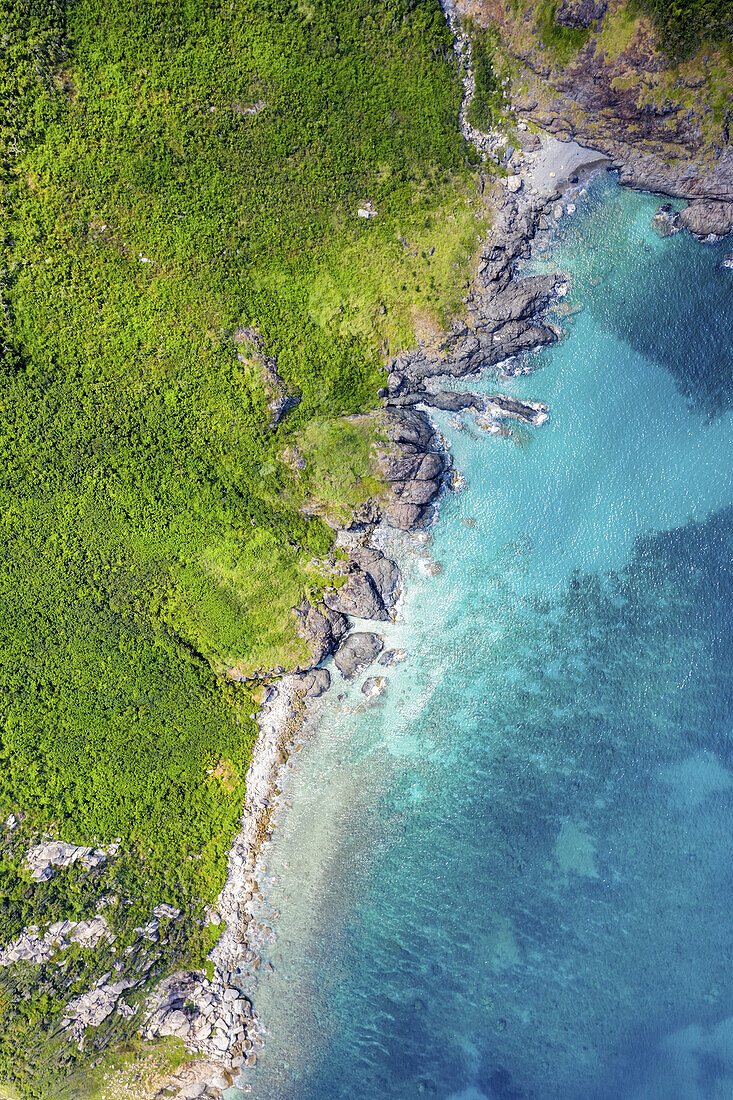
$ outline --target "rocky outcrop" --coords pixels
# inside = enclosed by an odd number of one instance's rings
[[[119,848],[119,841],[104,848],[95,849],[55,840],[49,840],[30,848],[25,861],[33,879],[37,881],[47,881],[54,876],[56,867],[68,867],[79,860],[86,871],[104,865],[109,855],[115,855]]]
[[[544,403],[533,401],[524,401],[504,395],[494,395],[487,400],[487,411],[498,418],[507,417],[517,419],[535,426],[540,426],[547,420],[548,408]]]
[[[383,647],[383,641],[377,634],[366,632],[356,632],[348,635],[339,648],[335,656],[335,664],[344,679],[351,680],[364,670],[376,659]]]
[[[558,326],[543,323],[539,317],[555,297],[566,288],[567,276],[559,274],[515,278],[516,262],[529,254],[529,244],[548,202],[548,195],[517,195],[505,193],[497,196],[495,223],[478,260],[473,288],[466,297],[467,313],[465,321],[455,320],[450,329],[436,345],[416,348],[395,357],[389,364],[387,403],[392,407],[413,406],[419,402],[453,411],[479,405],[475,396],[447,391],[430,394],[426,385],[431,379],[446,376],[461,378],[482,372],[527,350],[556,342],[559,337]]]
[[[596,21],[602,18],[608,8],[608,0],[561,0],[556,9],[555,20],[559,26],[575,28],[588,28]]]
[[[350,550],[350,560],[366,573],[379,596],[385,609],[389,609],[394,606],[397,596],[401,579],[400,571],[395,562],[389,559],[379,550],[370,546],[356,546]]]
[[[94,989],[79,996],[65,1006],[66,1019],[62,1021],[62,1026],[71,1026],[72,1037],[78,1042],[80,1050],[83,1046],[84,1032],[87,1026],[97,1027],[114,1011],[122,994],[140,983],[129,980],[122,980],[110,983],[103,978]]]
[[[327,607],[340,614],[359,618],[385,621],[390,617],[379,592],[369,573],[365,572],[354,562],[349,562],[346,580],[340,587],[326,590],[323,598]]]
[[[42,936],[37,926],[29,926],[20,936],[0,950],[0,967],[9,966],[20,961],[38,964],[49,961],[57,952],[74,944],[84,947],[93,948],[103,941],[113,943],[115,938],[104,917],[100,915],[86,921],[59,921],[50,926]]]
[[[235,342],[246,345],[250,353],[249,358],[257,361],[261,367],[264,385],[270,399],[268,403],[268,411],[270,415],[270,428],[274,430],[286,414],[300,403],[302,397],[279,376],[276,357],[265,355],[263,342],[257,330],[252,327],[242,326],[235,331],[233,337]],[[246,354],[239,352],[238,357],[244,364],[249,360]]]
[[[733,202],[718,202],[707,200],[696,200],[678,214],[676,219],[676,223],[701,238],[705,238],[711,235],[718,236],[724,236],[733,229]]]
[[[449,460],[443,449],[425,412],[410,408],[396,408],[389,406],[376,417],[376,425],[384,441],[376,447],[375,462],[380,476],[387,484],[389,492],[383,511],[385,521],[400,530],[414,530],[427,525],[433,518],[432,503],[440,492],[444,474],[449,465]]]
[[[301,667],[298,671],[307,671],[320,663],[334,652],[340,640],[348,630],[348,622],[344,615],[324,603],[314,607],[306,599],[299,606],[292,610],[298,621],[300,635],[305,638],[311,650],[312,660],[306,668]]]

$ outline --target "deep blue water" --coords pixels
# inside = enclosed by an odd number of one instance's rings
[[[366,703],[357,682],[340,700],[331,692],[291,780],[288,811],[269,855],[264,915],[279,909],[278,936],[268,954],[275,971],[261,981],[254,1001],[271,1034],[257,1069],[246,1078],[257,1100],[438,1097],[465,1100],[722,1100],[733,1096],[733,493],[731,471],[733,410],[733,271],[721,267],[726,245],[701,245],[685,234],[660,240],[649,227],[657,199],[624,191],[604,177],[563,224],[549,262],[572,272],[563,343],[528,358],[536,372],[500,382],[501,391],[547,400],[552,419],[537,431],[514,425],[502,438],[439,419],[468,487],[446,499],[429,544],[407,538],[398,548],[409,586],[399,623],[386,627],[387,642],[407,648],[410,660],[390,671],[386,695]]]

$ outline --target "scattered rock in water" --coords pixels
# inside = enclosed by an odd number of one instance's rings
[[[492,395],[487,404],[487,411],[495,416],[515,418],[535,426],[540,426],[548,419],[548,407],[541,402],[529,401],[524,401],[504,395]]]
[[[378,659],[378,663],[386,668],[404,662],[407,658],[407,651],[399,648],[394,648],[382,652]]]
[[[418,566],[421,572],[427,576],[436,577],[442,574],[443,570],[443,563],[430,559],[422,559],[418,562]]]
[[[366,679],[363,684],[361,690],[364,695],[368,698],[375,698],[381,696],[386,689],[387,682],[386,677],[380,676],[374,676]]]
[[[677,223],[677,216],[674,211],[671,203],[662,203],[658,207],[651,223],[654,230],[660,237],[667,237],[678,231],[680,227]]]
[[[335,656],[335,664],[344,679],[351,680],[372,663],[383,648],[383,641],[378,635],[368,632],[356,632],[347,636],[341,644]]]
[[[733,252],[725,255],[721,265],[726,268],[733,269]]]

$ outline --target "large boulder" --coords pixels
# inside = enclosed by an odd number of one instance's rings
[[[321,696],[329,689],[331,682],[330,674],[327,669],[321,668],[317,668],[293,675],[293,682],[295,690],[302,691],[311,698],[315,699]]]
[[[316,666],[336,649],[338,643],[348,630],[348,622],[344,615],[325,604],[314,607],[305,599],[293,612],[298,621],[300,633],[307,641],[312,653],[312,660],[303,670]]]
[[[341,644],[335,656],[335,664],[342,676],[347,680],[353,679],[373,662],[383,648],[383,641],[378,635],[368,632],[355,632],[347,636]]]
[[[434,512],[432,505],[420,506],[416,504],[395,500],[385,507],[385,519],[391,526],[404,531],[412,531],[424,529],[433,520]]]
[[[387,558],[377,549],[370,547],[356,547],[351,552],[350,557],[364,572],[368,574],[386,609],[393,606],[401,578],[399,570],[395,562]]]
[[[699,237],[705,237],[711,234],[722,236],[733,230],[733,202],[726,202],[707,199],[701,199],[694,201],[677,215],[677,223]]]
[[[359,618],[372,619],[384,621],[390,618],[382,599],[369,574],[356,567],[347,576],[345,583],[338,588],[327,590],[324,594],[324,604],[335,612]]]

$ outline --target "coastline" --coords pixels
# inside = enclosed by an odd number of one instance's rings
[[[258,917],[256,910],[263,900],[259,887],[266,868],[264,845],[270,840],[287,805],[286,792],[292,757],[311,723],[318,720],[317,701],[323,690],[323,681],[308,676],[313,670],[299,670],[283,677],[269,692],[257,716],[260,733],[247,777],[247,794],[242,828],[230,853],[227,881],[217,903],[217,910],[228,926],[209,957],[215,967],[214,982],[202,983],[199,974],[169,982],[168,995],[157,1010],[163,1014],[151,1025],[166,1028],[165,1012],[180,1011],[183,1002],[208,1008],[206,1001],[211,995],[224,1011],[204,1017],[197,1037],[189,1021],[189,1041],[210,1060],[215,1071],[214,1080],[223,1085],[223,1080],[249,1092],[248,1082],[236,1082],[241,1070],[252,1068],[265,1041],[266,1025],[252,1008],[250,999],[256,987],[262,944],[275,937],[272,928]],[[411,505],[406,517],[404,497],[392,502],[381,521],[374,521],[372,513],[337,533],[336,544],[352,554],[370,550],[382,555],[401,531],[419,546],[428,528],[436,522],[440,500],[456,476],[447,447],[428,414],[435,394],[428,389],[420,392],[422,408],[398,404],[386,406],[402,429],[394,443],[417,448],[412,454],[441,456],[442,470],[436,494],[424,505]],[[544,207],[561,196],[557,188],[570,180],[584,163],[596,167],[598,158],[594,151],[574,150],[574,157],[559,162],[557,149],[550,143],[550,156],[546,160],[547,180],[558,180],[534,196],[527,195],[532,235],[526,235],[526,220],[515,216],[507,223],[520,234],[494,229],[486,250],[497,248],[497,236],[513,256],[523,251],[537,230]],[[372,624],[377,631],[382,620],[350,619],[347,631],[336,639],[333,651],[320,659],[327,662],[346,640]],[[475,368],[459,373],[455,368],[456,359],[441,359],[442,375],[457,378],[481,373]],[[401,578],[389,606],[390,618],[398,618],[403,590]],[[531,421],[530,403],[524,401],[519,418],[540,425],[543,419]],[[533,181],[534,160],[523,169],[523,178]],[[518,414],[495,407],[496,420]],[[234,1021],[226,1004],[237,1004],[240,1018]],[[552,287],[564,288],[565,276],[552,277]],[[226,1002],[226,990],[235,990],[238,1000]],[[418,440],[404,442],[405,429]],[[547,296],[545,309],[560,295]],[[521,320],[530,327],[535,314]],[[498,352],[497,363],[510,357]],[[486,410],[487,402],[481,397],[481,410]],[[511,278],[516,286],[524,280]],[[560,335],[552,328],[553,339]]]
[[[446,445],[437,434],[429,413],[431,406],[452,411],[472,408],[498,421],[509,415],[539,426],[548,410],[528,401],[502,407],[503,394],[488,399],[480,395],[436,389],[440,380],[474,377],[531,349],[560,340],[561,330],[541,317],[566,290],[566,275],[516,277],[515,265],[526,257],[535,234],[564,217],[563,197],[571,187],[582,187],[582,176],[600,167],[618,168],[605,153],[530,130],[524,123],[521,146],[509,162],[511,174],[497,184],[488,200],[496,219],[477,256],[476,274],[466,298],[467,320],[455,322],[437,348],[416,347],[388,361],[389,380],[383,406],[366,417],[380,417],[390,443],[379,459],[382,473],[393,488],[384,509],[369,504],[337,537],[336,544],[349,551],[350,592],[322,606],[299,608],[304,635],[312,644],[314,663],[283,676],[268,692],[256,719],[260,730],[249,771],[242,827],[229,854],[228,875],[215,909],[227,925],[209,958],[214,970],[211,980],[196,972],[175,975],[160,984],[148,1004],[147,1035],[176,1035],[209,1060],[205,1091],[190,1095],[217,1097],[235,1082],[240,1069],[253,1067],[267,1028],[254,1011],[249,999],[255,987],[261,945],[275,934],[257,915],[265,857],[262,846],[271,839],[283,809],[290,757],[317,712],[312,705],[331,684],[331,673],[324,666],[354,634],[399,615],[400,578],[385,596],[367,568],[369,553],[394,566],[382,553],[394,528],[417,537],[436,521],[436,508],[454,473]],[[467,140],[476,141],[465,112],[472,92],[470,68],[465,68],[461,126]],[[442,8],[455,34],[457,20],[454,5],[444,2]],[[364,613],[364,586],[382,599]],[[496,142],[496,137],[479,134],[484,155]],[[459,31],[454,47],[460,56],[464,45]]]

